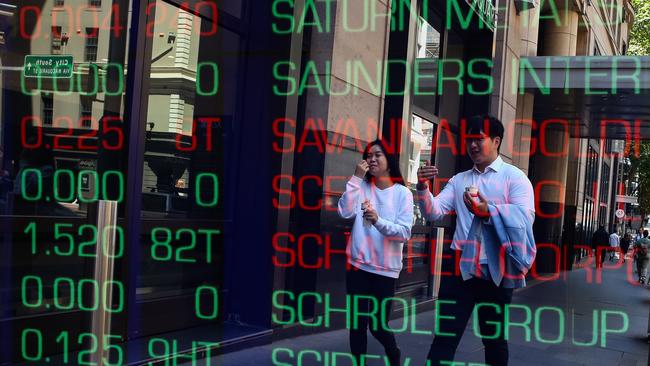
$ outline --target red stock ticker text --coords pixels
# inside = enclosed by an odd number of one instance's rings
[[[273,134],[276,139],[272,144],[274,153],[301,153],[307,149],[316,149],[321,153],[339,153],[352,148],[361,153],[365,147],[361,141],[370,141],[379,135],[379,123],[371,118],[365,121],[350,119],[340,119],[330,126],[324,118],[306,118],[297,132],[299,124],[294,119],[282,117],[274,120],[272,126]],[[581,138],[580,122],[563,119],[548,119],[541,121],[529,119],[516,119],[506,125],[506,136],[514,136],[514,129],[518,126],[530,128],[532,137],[521,137],[521,141],[529,141],[529,151],[516,150],[511,138],[504,142],[503,147],[513,156],[531,156],[538,153],[550,157],[568,156],[570,152],[570,138]],[[458,131],[459,135],[459,147],[454,136],[454,130],[447,119],[442,118],[438,124],[437,135],[433,142],[432,149],[449,149],[453,155],[466,155],[466,140],[477,137],[468,133],[466,119],[461,119]],[[624,155],[629,156],[633,145],[634,155],[639,156],[641,120],[603,119],[598,122],[598,137],[603,140],[608,138],[606,130],[610,127],[625,131],[625,140]],[[400,140],[400,133],[405,122],[400,119],[389,119],[390,136],[384,136],[389,143],[386,147],[388,153],[395,153]],[[548,143],[550,131],[561,131],[564,138],[561,150],[552,151]],[[576,144],[574,155],[580,157],[586,157]],[[487,123],[484,132],[489,132]],[[605,152],[606,157],[612,154]],[[557,139],[557,134],[552,139]]]
[[[304,233],[297,236],[288,232],[277,232],[272,239],[272,243],[275,253],[272,258],[274,266],[282,268],[297,267],[305,269],[331,269],[335,261],[346,261],[346,270],[350,271],[356,269],[347,262],[348,254],[345,249],[345,243],[334,243],[332,233]],[[460,276],[460,262],[469,260],[460,257],[460,251],[455,251],[451,254],[445,254],[437,248],[438,245],[447,246],[451,244],[451,240],[447,239],[443,240],[441,244],[434,238],[430,240],[430,253],[417,253],[413,251],[415,241],[424,242],[424,238],[413,238],[407,242],[403,272],[413,273],[415,260],[423,258],[428,259],[430,275],[439,276]],[[562,271],[567,259],[573,256],[573,251],[584,249],[591,253],[591,246],[580,244],[560,247],[552,243],[536,243],[536,249],[538,254],[542,251],[553,251],[554,267],[552,272],[540,273],[535,261],[528,274],[530,278],[541,281],[549,281],[566,280],[567,271]],[[627,281],[634,285],[638,284],[634,278],[634,266],[633,261],[612,263],[604,262],[601,268],[593,268],[594,262],[608,253],[610,247],[597,247],[593,256],[588,256],[586,260],[573,266],[574,272],[584,270],[586,283],[602,284],[602,271],[616,270],[625,266]],[[505,269],[505,245],[500,252],[500,269],[504,278],[516,279],[523,276],[507,273]],[[387,263],[391,256],[401,256],[403,252],[391,249],[390,240],[386,239],[384,243],[384,258]],[[442,269],[441,261],[450,261],[454,263],[452,271],[446,271]],[[478,242],[465,241],[457,244],[479,246]],[[478,265],[478,248],[475,257],[470,259]],[[347,243],[350,233],[346,232],[342,240]],[[521,245],[517,243],[509,243],[514,246]],[[318,254],[314,254],[314,245]]]

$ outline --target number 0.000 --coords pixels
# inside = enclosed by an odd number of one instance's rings
[[[76,307],[83,311],[94,311],[99,308],[101,299],[101,305],[106,312],[111,313],[119,313],[123,311],[124,305],[124,288],[121,282],[112,280],[103,282],[101,286],[98,282],[92,279],[81,279],[77,281],[71,278],[65,277],[58,277],[54,280],[53,287],[53,304],[55,309],[62,310],[70,310]],[[30,308],[38,308],[44,306],[43,299],[43,282],[40,276],[29,275],[24,277],[21,282],[21,298],[23,306]],[[112,286],[113,296],[116,300],[116,306],[114,309],[108,298],[108,292]],[[84,303],[84,295],[91,291],[91,296],[88,296],[90,303]],[[50,307],[47,303],[46,307]]]
[[[71,170],[65,169],[61,169],[54,172],[53,185],[53,195],[55,200],[71,200],[75,194],[75,191],[80,202],[87,203],[94,202],[99,199],[108,200],[114,200],[121,204],[124,196],[124,178],[121,172],[117,171],[105,171],[101,177],[101,182],[99,175],[96,171],[88,170],[81,170],[78,172],[77,179],[73,179],[75,173]],[[21,178],[21,197],[27,201],[40,201],[43,197],[43,175],[39,169],[35,168],[28,168],[23,170]],[[101,197],[100,190],[96,188],[92,197],[85,197],[83,194],[84,178],[88,178],[88,186],[98,187],[101,183]],[[116,197],[109,197],[107,189],[109,182],[113,184],[117,183],[119,189]],[[28,192],[28,183],[31,179],[36,181],[36,192]],[[68,196],[62,196],[61,191],[66,192],[70,192]]]

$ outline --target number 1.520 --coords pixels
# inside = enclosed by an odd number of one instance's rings
[[[54,242],[51,248],[46,248],[37,238],[37,226],[36,222],[30,222],[22,232],[29,235],[31,246],[31,255],[45,253],[45,255],[68,256],[89,257],[96,257],[99,252],[108,257],[119,258],[123,256],[124,252],[124,234],[123,229],[119,226],[107,226],[99,233],[96,225],[86,224],[79,225],[75,231],[72,223],[54,223],[54,240],[49,240]],[[108,238],[114,233],[115,237],[114,246],[110,247]],[[101,237],[102,247],[100,252],[96,247],[99,234]]]

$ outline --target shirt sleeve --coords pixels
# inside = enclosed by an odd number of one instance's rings
[[[535,199],[532,184],[526,175],[522,172],[516,177],[510,181],[508,196],[508,203],[523,207],[528,213],[532,224],[535,218]]]
[[[360,208],[361,185],[363,181],[362,179],[354,175],[349,179],[346,185],[346,190],[340,198],[338,202],[338,213],[340,217],[347,219],[354,218]]]
[[[403,194],[398,196],[398,202],[395,202],[399,209],[394,221],[390,221],[386,219],[379,217],[377,221],[374,225],[379,232],[386,237],[398,239],[401,241],[406,241],[410,239],[411,235],[411,230],[413,222],[413,194],[407,189],[402,189]]]
[[[455,210],[455,180],[456,176],[453,176],[447,183],[443,189],[435,198],[429,190],[417,190],[416,195],[417,203],[421,211],[428,220],[438,220],[449,214]]]

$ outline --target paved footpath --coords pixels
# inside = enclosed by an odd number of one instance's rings
[[[605,269],[598,273],[593,266],[562,273],[559,279],[552,281],[534,281],[526,288],[515,292],[512,303],[516,305],[510,309],[511,322],[526,322],[528,309],[530,310],[529,327],[509,326],[510,366],[580,366],[584,365],[621,366],[643,366],[650,365],[647,336],[650,311],[650,287],[645,288],[628,281],[627,276],[636,277],[628,260],[623,267],[612,269]],[[270,365],[294,366],[331,365],[345,366],[354,365],[345,356],[349,349],[346,329],[282,340],[269,345],[251,348],[218,356],[209,363],[198,362],[197,365],[249,366]],[[396,334],[397,341],[402,350],[404,366],[425,365],[425,356],[432,339],[430,335],[406,332]],[[483,347],[480,339],[474,333],[471,319],[458,349],[455,366],[483,364]],[[415,319],[416,329],[421,331],[433,329],[433,310],[416,315]],[[383,355],[383,348],[369,335],[369,354]],[[374,359],[367,362],[368,366],[385,364],[383,359]],[[404,320],[395,320],[390,323],[392,328],[399,328]],[[298,354],[306,349],[312,351],[303,352],[300,364]]]

